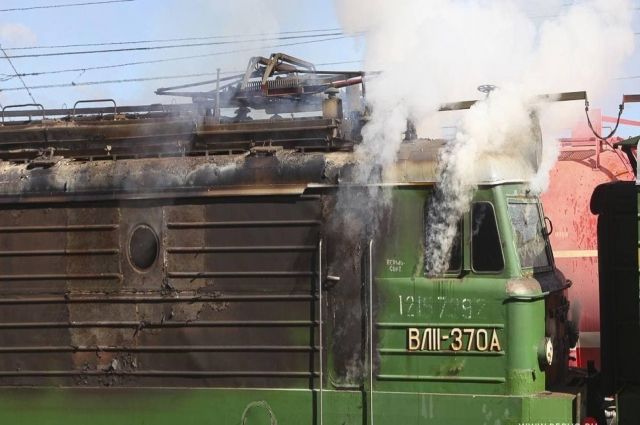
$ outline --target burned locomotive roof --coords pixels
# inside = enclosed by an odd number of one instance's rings
[[[314,186],[331,186],[352,182],[351,176],[356,163],[354,151],[320,152],[303,152],[272,147],[268,148],[257,148],[241,154],[86,161],[62,158],[23,163],[0,162],[0,197],[23,201],[46,199],[53,197],[93,198],[155,198],[160,197],[288,194],[302,193],[306,188]],[[413,158],[398,159],[398,168],[395,172],[397,183],[430,183],[434,180],[435,158],[440,143],[428,140],[420,140],[411,144],[421,146],[425,155],[416,162]]]
[[[353,178],[360,163],[372,159],[359,154],[358,146],[362,141],[362,128],[370,119],[364,96],[364,72],[318,71],[310,63],[279,53],[267,58],[253,57],[243,75],[158,90],[158,94],[189,97],[193,103],[183,104],[120,107],[111,99],[83,100],[76,102],[71,111],[64,109],[45,110],[41,105],[11,105],[2,107],[0,131],[0,203],[61,200],[171,198],[175,197],[286,194],[302,193],[308,188],[362,183]],[[416,138],[415,127],[410,122],[393,164],[384,168],[376,182],[391,185],[430,185],[437,181],[437,160],[444,141]],[[507,181],[522,181],[531,176],[531,165],[509,156],[494,153],[483,161],[475,180],[479,184],[494,184]],[[214,82],[216,90],[187,92],[181,90]],[[109,101],[113,106],[80,108],[78,104]],[[466,108],[473,103],[444,106],[442,110]],[[26,106],[36,106],[41,109],[15,110]],[[26,122],[14,121],[21,117],[29,117]]]
[[[277,147],[253,148],[243,154],[102,160],[89,161],[55,157],[45,160],[22,163],[0,162],[0,202],[40,202],[53,200],[124,199],[146,199],[172,197],[301,194],[308,188],[355,184],[353,177],[357,161],[357,151],[305,152]],[[402,144],[394,165],[387,168],[381,180],[384,185],[430,185],[437,181],[437,157],[444,142],[427,139],[420,139]],[[486,161],[483,176],[479,176],[478,184],[492,184],[523,179],[511,171],[523,169],[507,162],[507,158],[495,158]]]

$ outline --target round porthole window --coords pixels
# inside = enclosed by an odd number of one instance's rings
[[[130,261],[138,270],[145,270],[150,268],[155,262],[158,256],[159,243],[157,235],[152,228],[146,225],[140,225],[135,229],[131,235],[129,243],[129,253]]]

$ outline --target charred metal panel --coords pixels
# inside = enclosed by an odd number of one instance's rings
[[[313,387],[318,371],[317,293],[318,251],[322,213],[319,197],[248,198],[182,201],[178,203],[119,202],[52,206],[38,209],[11,204],[0,210],[0,354],[0,385],[63,385],[265,387]],[[131,236],[141,225],[157,234],[158,252],[153,264],[142,271],[131,262]]]
[[[356,156],[353,152],[306,153],[266,146],[244,154],[171,158],[156,158],[85,161],[64,159],[53,157],[26,164],[18,164],[0,161],[0,204],[137,199],[169,199],[220,196],[268,195],[301,193],[310,186],[332,186],[352,183],[357,179]],[[415,142],[403,144],[398,155],[399,161],[382,176],[385,183],[406,184],[431,185],[437,178],[435,163],[441,142],[429,140],[421,140]],[[492,178],[509,178],[496,169]]]
[[[43,124],[9,125],[0,128],[0,158],[9,160],[14,159],[30,159],[53,149],[56,155],[69,158],[94,156],[101,157],[113,155],[145,155],[152,152],[156,155],[166,153],[179,153],[190,149],[196,124],[193,120],[184,119],[178,120],[146,119],[143,120],[93,121],[77,122],[59,122]]]
[[[0,203],[53,202],[68,201],[138,199],[177,198],[215,195],[219,191],[226,190],[229,196],[247,196],[243,188],[252,194],[302,193],[309,183],[334,184],[341,169],[331,164],[323,154],[296,154],[286,150],[270,156],[231,155],[218,158],[167,158],[85,162],[62,160],[51,166],[35,167],[31,165],[0,163]]]
[[[200,144],[212,148],[223,148],[227,147],[246,148],[256,144],[264,143],[281,145],[291,148],[297,146],[323,148],[334,147],[333,140],[341,137],[340,128],[340,121],[333,119],[311,118],[301,118],[293,120],[276,119],[268,120],[258,120],[254,122],[230,123],[215,125],[206,125],[199,129],[196,134]]]
[[[177,156],[188,155],[201,156],[218,152],[247,152],[252,146],[275,145],[293,149],[319,149],[324,151],[352,147],[353,141],[343,140],[342,124],[341,120],[318,117],[310,118],[252,120],[237,122],[229,118],[221,123],[209,123],[207,117],[194,115],[193,117],[179,117],[103,120],[58,121],[21,124],[10,123],[0,126],[0,160],[29,161],[47,154],[70,159],[90,159],[97,158]]]
[[[40,209],[0,209],[0,283],[0,293],[7,294],[22,293],[26,290],[47,293],[77,288],[85,290],[106,290],[122,280],[118,259],[119,249],[119,222],[117,210],[85,208],[70,209],[66,208],[44,208]]]
[[[365,384],[366,373],[369,368],[368,360],[372,360],[374,371],[378,368],[379,358],[370,359],[367,350],[371,343],[376,347],[378,343],[377,329],[369,326],[376,321],[374,317],[369,317],[369,306],[373,303],[371,311],[374,316],[378,314],[380,304],[384,302],[380,298],[376,288],[371,292],[371,285],[375,286],[375,275],[378,264],[382,264],[382,258],[377,258],[373,247],[377,245],[381,247],[386,246],[394,224],[391,220],[392,204],[386,205],[382,202],[372,201],[369,188],[352,187],[339,190],[334,196],[328,195],[324,197],[323,208],[326,219],[323,229],[323,240],[326,247],[326,279],[324,283],[327,296],[327,328],[331,338],[327,343],[332,360],[329,373],[334,386],[339,389],[349,389],[360,388]],[[390,196],[389,192],[379,192],[380,199]],[[398,215],[398,220],[402,220],[405,216]]]

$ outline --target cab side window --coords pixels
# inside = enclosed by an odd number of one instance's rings
[[[504,269],[504,262],[494,209],[491,203],[487,202],[477,202],[473,204],[471,221],[472,229],[472,235],[471,239],[472,249],[472,267],[474,271],[481,272],[498,272]]]
[[[455,238],[453,242],[452,250],[451,255],[449,261],[449,266],[446,273],[456,273],[461,271],[462,267],[462,222],[458,222],[458,227]]]
[[[461,219],[457,225],[457,230],[452,245],[447,269],[444,273],[448,275],[458,275],[462,271],[463,261],[462,236],[463,228],[463,223]],[[424,208],[424,224],[426,230],[427,224],[429,207],[429,203],[427,202]]]

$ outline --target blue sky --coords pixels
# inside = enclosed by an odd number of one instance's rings
[[[11,12],[0,12],[0,42],[4,48],[34,45],[53,45],[226,35],[251,34],[335,28],[340,26],[333,0],[236,0],[232,1],[204,0],[138,0],[131,2],[91,6]],[[28,86],[85,82],[207,72],[214,72],[217,66],[224,71],[242,70],[250,56],[281,51],[318,63],[362,60],[364,52],[363,38],[352,37],[343,39],[296,46],[265,48],[234,54],[223,54],[213,57],[125,67],[113,69],[24,77]],[[210,46],[138,52],[123,52],[103,54],[12,59],[19,72],[34,72],[107,65],[218,52],[240,48],[250,49],[260,45],[296,42],[300,40],[258,41],[242,45]],[[160,98],[153,94],[154,88],[179,84],[212,77],[191,78],[121,84],[67,87],[32,91],[35,99],[47,107],[72,106],[77,99],[113,97],[121,104],[143,104],[157,102],[170,102],[171,98]],[[0,0],[0,9],[77,2],[81,0]],[[640,93],[640,78],[612,81],[612,91],[621,93]],[[5,91],[0,94],[2,105],[32,102],[25,91]],[[637,51],[619,76],[640,76],[640,59]],[[9,55],[42,52],[93,49],[76,47],[68,49],[32,50],[6,50]],[[640,105],[629,105],[625,113],[626,118],[640,120]],[[15,78],[0,83],[0,88],[21,87],[20,81]],[[7,60],[0,60],[0,74],[13,74]],[[640,11],[629,11],[633,14],[635,30],[640,32]],[[602,106],[606,114],[614,115],[618,106],[614,103]],[[361,68],[361,62],[332,66],[339,69]],[[622,128],[622,135],[638,130]],[[258,40],[274,36],[251,37]]]
[[[274,0],[269,2],[254,0],[236,0],[233,5],[226,1],[184,0],[137,0],[133,2],[89,6],[0,13],[0,41],[5,48],[28,45],[63,45],[68,44],[245,34],[255,34],[339,27],[332,2]],[[218,66],[224,71],[243,70],[250,56],[282,51],[319,63],[358,60],[362,58],[362,45],[352,38],[297,46],[258,49],[233,55],[225,54],[209,58],[124,67],[115,69],[26,77],[25,81],[30,86],[50,84],[120,79],[206,72],[214,72]],[[258,46],[297,42],[302,40],[283,40],[248,43],[240,45],[212,46],[159,50],[147,52],[121,52],[104,54],[12,59],[19,72],[33,72],[86,67],[195,55],[238,49],[250,49]],[[122,104],[145,103],[172,100],[155,96],[152,91],[158,87],[193,81],[199,78],[186,79],[41,90],[31,91],[37,101],[48,107],[58,107],[65,103],[69,105],[79,98],[114,97]],[[5,8],[78,2],[80,0],[0,0],[0,8]],[[25,103],[30,100],[25,91],[0,93],[0,104]],[[38,50],[42,52],[102,49],[133,46],[106,46],[98,47]],[[20,80],[14,79],[0,83],[0,87],[20,87]],[[12,70],[6,60],[0,62],[0,73],[11,74]],[[33,51],[8,50],[7,54],[37,53]],[[254,40],[278,36],[265,36],[249,37]],[[360,63],[344,65],[357,68]]]

